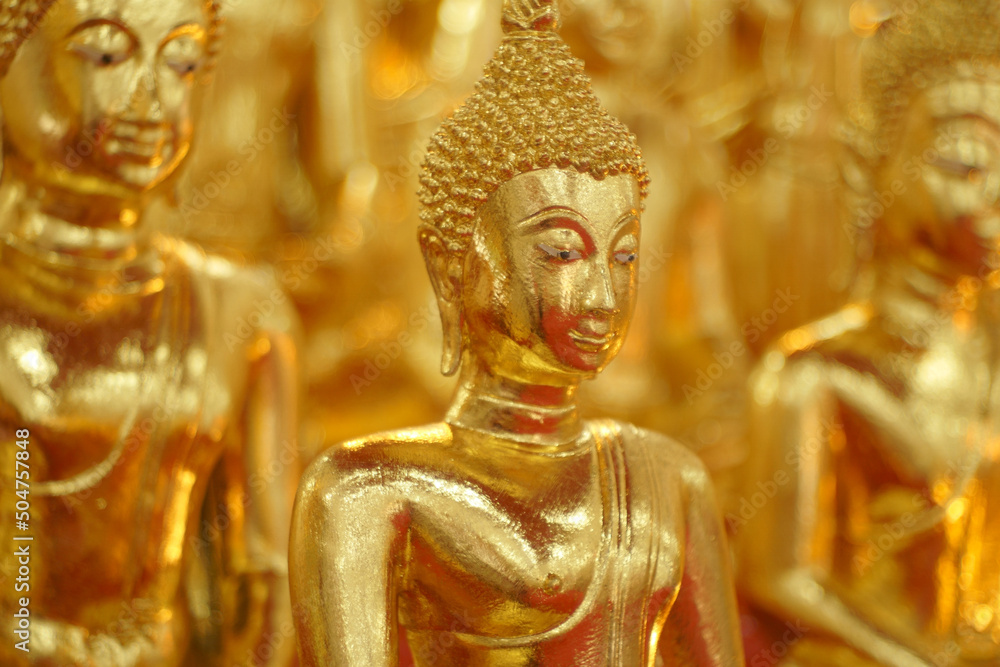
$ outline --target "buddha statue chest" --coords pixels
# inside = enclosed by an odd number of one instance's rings
[[[34,302],[22,299],[24,282],[0,292],[0,442],[13,442],[16,429],[29,429],[32,522],[37,568],[35,605],[48,618],[89,619],[97,626],[118,619],[125,600],[152,599],[151,610],[176,598],[182,560],[207,480],[223,449],[224,434],[246,378],[245,362],[217,342],[217,315],[207,283],[176,257],[167,257],[164,275],[144,284],[138,294],[95,293],[92,308],[81,306],[70,317],[46,297]]]
[[[670,494],[652,504],[647,471],[636,469],[623,449],[603,450],[589,441],[576,453],[557,459],[519,452],[486,459],[456,452],[447,469],[427,470],[409,466],[402,476],[410,508],[398,521],[406,523],[407,557],[398,597],[399,617],[417,665],[446,664],[504,659],[513,664],[565,664],[558,661],[572,655],[574,664],[604,664],[614,654],[614,664],[631,665],[655,649],[655,618],[670,608],[682,576],[682,545],[674,541],[656,544],[659,534],[682,532],[681,499]],[[545,485],[528,481],[546,479]]]
[[[994,555],[1000,547],[1000,429],[992,417],[1000,407],[1000,385],[990,345],[983,335],[958,336],[943,329],[929,334],[928,344],[913,352],[904,346],[869,363],[863,355],[836,354],[839,363],[828,367],[838,406],[830,447],[836,479],[838,547],[834,556],[839,580],[856,594],[877,594],[887,611],[886,618],[908,618],[944,648],[950,647],[969,660],[995,659],[1000,630],[997,620],[1000,571]],[[915,584],[927,581],[937,582],[932,588]]]

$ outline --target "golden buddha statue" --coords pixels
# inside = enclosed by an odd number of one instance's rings
[[[279,283],[288,293],[304,326],[299,349],[309,363],[304,368],[303,452],[316,452],[326,445],[370,432],[375,424],[399,426],[431,419],[446,405],[453,383],[437,374],[431,290],[411,277],[423,271],[419,257],[411,251],[408,232],[417,219],[416,178],[424,140],[454,103],[467,95],[489,55],[499,7],[488,0],[244,0],[221,4],[227,39],[199,105],[197,137],[169,203],[157,205],[146,215],[156,228],[195,242],[238,263],[271,266]]]
[[[0,610],[5,639],[0,645],[0,664],[14,666],[103,667],[235,664],[288,664],[295,654],[287,585],[287,536],[297,476],[295,324],[282,292],[262,274],[240,268],[144,226],[145,205],[172,179],[189,148],[193,126],[190,101],[200,73],[210,68],[218,30],[217,5],[209,0],[123,1],[59,0],[23,44],[0,85],[5,140],[0,205],[0,540],[6,545],[0,557]],[[7,8],[23,4],[5,2],[0,13],[6,31]]]
[[[444,375],[458,374],[459,387],[443,423],[375,435],[334,446],[312,464],[300,488],[293,519],[290,576],[303,665],[397,666],[403,637],[416,665],[665,665],[741,665],[742,655],[724,537],[707,473],[694,455],[665,437],[616,421],[581,421],[576,405],[577,386],[600,372],[619,351],[636,302],[641,203],[649,182],[634,136],[600,106],[582,67],[559,37],[556,0],[511,0],[503,5],[504,38],[472,97],[443,124],[431,142],[421,176],[422,220],[418,237],[440,311],[444,337],[441,367]]]
[[[857,158],[845,167],[845,176],[859,194],[856,218],[867,240],[859,245],[865,262],[853,301],[834,315],[786,333],[764,357],[752,381],[751,468],[739,507],[726,520],[739,530],[742,585],[756,604],[785,621],[808,628],[806,636],[758,658],[764,663],[803,666],[973,667],[998,664],[1000,653],[1000,459],[996,420],[1000,410],[995,379],[1000,371],[1000,254],[1000,5],[991,0],[949,1],[912,0],[880,15],[863,47],[861,96],[846,135]]]

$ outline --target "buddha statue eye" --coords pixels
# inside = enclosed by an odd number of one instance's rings
[[[618,238],[613,255],[614,260],[620,264],[625,265],[629,265],[634,264],[638,257],[638,233],[629,233]]]
[[[582,258],[582,253],[574,249],[559,249],[541,242],[538,247],[550,257],[558,260],[567,262],[577,260]]]
[[[134,41],[128,33],[118,26],[111,23],[98,23],[79,30],[71,36],[68,46],[69,50],[79,57],[99,67],[108,67],[116,65],[127,59],[132,53],[135,47]]]
[[[974,180],[981,173],[981,169],[973,165],[967,164],[961,160],[956,160],[940,157],[932,163],[937,167],[947,172],[958,176],[964,179]]]
[[[204,56],[204,45],[201,39],[187,34],[183,34],[166,42],[162,49],[162,55],[168,67],[182,77],[186,76],[194,72],[201,66]]]

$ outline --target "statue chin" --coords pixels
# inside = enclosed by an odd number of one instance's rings
[[[174,163],[177,161],[173,159],[169,165],[156,164],[156,165],[145,164],[125,163],[116,168],[113,180],[126,187],[142,192],[154,189],[171,175],[175,169]]]

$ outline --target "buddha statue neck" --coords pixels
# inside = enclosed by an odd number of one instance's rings
[[[3,221],[3,232],[0,236],[0,269],[12,294],[16,294],[34,310],[73,318],[82,304],[96,295],[117,300],[133,296],[144,296],[162,289],[164,265],[153,239],[140,225],[141,210],[138,203],[102,198],[95,202],[93,198],[65,188],[35,185],[24,179],[23,172],[16,163],[7,165],[4,181],[0,188],[0,217]]]
[[[578,450],[583,431],[576,404],[576,384],[564,386],[552,386],[520,381],[495,375],[485,368],[483,362],[465,356],[454,401],[444,421],[454,428],[485,434],[498,441],[511,443],[523,451],[551,455],[570,454]]]

